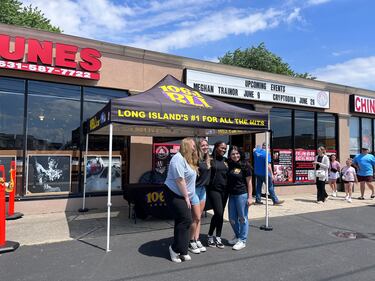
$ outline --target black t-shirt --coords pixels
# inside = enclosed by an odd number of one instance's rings
[[[211,178],[209,188],[213,190],[223,191],[227,191],[227,177],[228,167],[227,160],[225,157],[217,156],[211,161]]]
[[[317,162],[320,162],[321,164],[323,156],[318,156],[317,158]],[[318,163],[316,166],[316,169],[319,169],[320,167],[320,166]]]
[[[246,177],[252,176],[252,172],[250,167],[247,163],[243,165],[240,164],[242,163],[236,163],[230,162],[229,164],[228,177],[228,186],[229,194],[234,195],[240,195],[248,192],[247,186]]]
[[[199,174],[197,178],[196,184],[197,188],[199,186],[203,186],[205,187],[209,185],[210,181],[211,173],[211,169],[209,169],[205,161],[200,160],[199,163]]]

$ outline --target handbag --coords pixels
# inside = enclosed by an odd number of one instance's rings
[[[321,177],[325,177],[325,171],[323,170],[316,170],[315,173],[316,177],[323,178]]]

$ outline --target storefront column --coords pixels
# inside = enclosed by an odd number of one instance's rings
[[[256,111],[259,112],[266,113],[269,115],[272,108],[273,107],[269,105],[257,104],[255,105],[254,106]],[[266,141],[265,139],[265,135],[264,133],[260,133],[255,135],[255,146],[258,145],[262,145],[262,143]],[[271,143],[270,144],[271,146]]]
[[[345,161],[350,157],[350,131],[349,122],[350,116],[349,114],[345,114],[339,113],[338,116],[338,140],[339,154],[338,156],[341,166],[345,165]]]

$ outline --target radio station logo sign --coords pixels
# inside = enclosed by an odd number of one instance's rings
[[[183,87],[179,87],[172,85],[162,85],[164,86],[160,86],[160,88],[163,92],[163,93],[167,98],[173,102],[201,107],[208,108],[212,108],[198,91],[192,91],[188,89]]]
[[[17,70],[40,73],[95,80],[100,80],[100,75],[99,71],[102,64],[100,59],[102,55],[98,50],[91,48],[80,48],[76,46],[48,41],[40,41],[36,39],[17,36],[13,39],[8,35],[0,34],[0,68]],[[11,47],[11,41],[15,42]]]

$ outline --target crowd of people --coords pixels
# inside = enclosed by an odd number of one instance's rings
[[[248,212],[250,206],[264,204],[261,200],[263,185],[266,181],[266,172],[268,168],[268,192],[274,205],[282,205],[285,200],[279,200],[275,192],[273,183],[274,179],[270,153],[266,158],[268,148],[265,143],[253,150],[253,169],[251,164],[245,160],[242,152],[237,146],[231,146],[227,155],[227,144],[222,141],[216,142],[211,155],[209,153],[209,146],[207,141],[204,137],[197,141],[193,138],[184,138],[181,142],[180,151],[172,157],[165,182],[165,197],[174,217],[174,237],[173,242],[169,247],[170,256],[172,261],[178,263],[192,259],[188,252],[199,254],[207,251],[206,246],[222,249],[226,246],[221,238],[224,219],[224,210],[228,202],[228,218],[233,231],[233,238],[227,241],[226,245],[231,245],[233,250],[241,250],[245,248],[249,230]],[[323,203],[329,198],[325,188],[327,180],[332,190],[332,196],[337,197],[337,180],[341,179],[344,183],[347,202],[352,202],[352,190],[355,182],[359,182],[361,195],[358,199],[363,201],[366,183],[372,192],[370,198],[375,198],[374,187],[372,183],[375,158],[367,148],[362,148],[360,153],[353,159],[347,159],[343,168],[334,153],[327,157],[325,148],[321,146],[317,150],[317,155],[313,162],[317,191],[317,203]],[[206,203],[208,197],[213,212],[207,236],[207,242],[204,246],[200,239],[201,227],[201,219]],[[253,188],[252,184],[253,170],[256,179],[255,200],[253,203]]]
[[[317,195],[317,204],[323,203],[327,200],[328,195],[325,189],[325,185],[327,180],[332,190],[332,197],[337,197],[337,181],[339,178],[343,181],[346,195],[345,200],[350,203],[352,202],[352,191],[355,182],[360,183],[360,194],[359,200],[364,200],[365,186],[367,185],[371,191],[370,199],[375,198],[374,186],[372,185],[374,171],[373,168],[375,165],[375,156],[369,153],[369,149],[366,147],[361,148],[361,153],[355,156],[354,159],[348,158],[345,163],[346,164],[342,168],[335,154],[331,154],[328,158],[326,154],[326,149],[322,146],[317,149],[318,154],[315,158],[315,161],[313,162],[316,179]]]
[[[166,187],[165,196],[167,204],[174,216],[174,237],[173,242],[169,247],[171,261],[179,263],[183,261],[191,260],[190,252],[195,254],[204,253],[207,249],[200,240],[201,218],[208,197],[213,213],[208,232],[206,246],[221,249],[226,248],[221,238],[224,219],[224,213],[225,207],[228,201],[228,216],[233,232],[233,239],[227,240],[227,244],[231,245],[233,250],[241,250],[245,248],[249,230],[248,211],[253,202],[252,195],[253,191],[252,180],[253,173],[250,163],[246,161],[242,152],[237,146],[231,146],[226,158],[227,144],[221,140],[215,143],[212,154],[209,156],[209,148],[207,140],[203,138],[197,142],[192,138],[186,138],[181,141],[180,151],[172,157],[165,182]],[[261,204],[261,191],[266,175],[266,165],[270,172],[268,189],[274,205],[281,205],[284,201],[277,198],[273,186],[273,175],[270,157],[266,163],[266,146],[254,150],[254,170],[257,184],[255,204]]]

